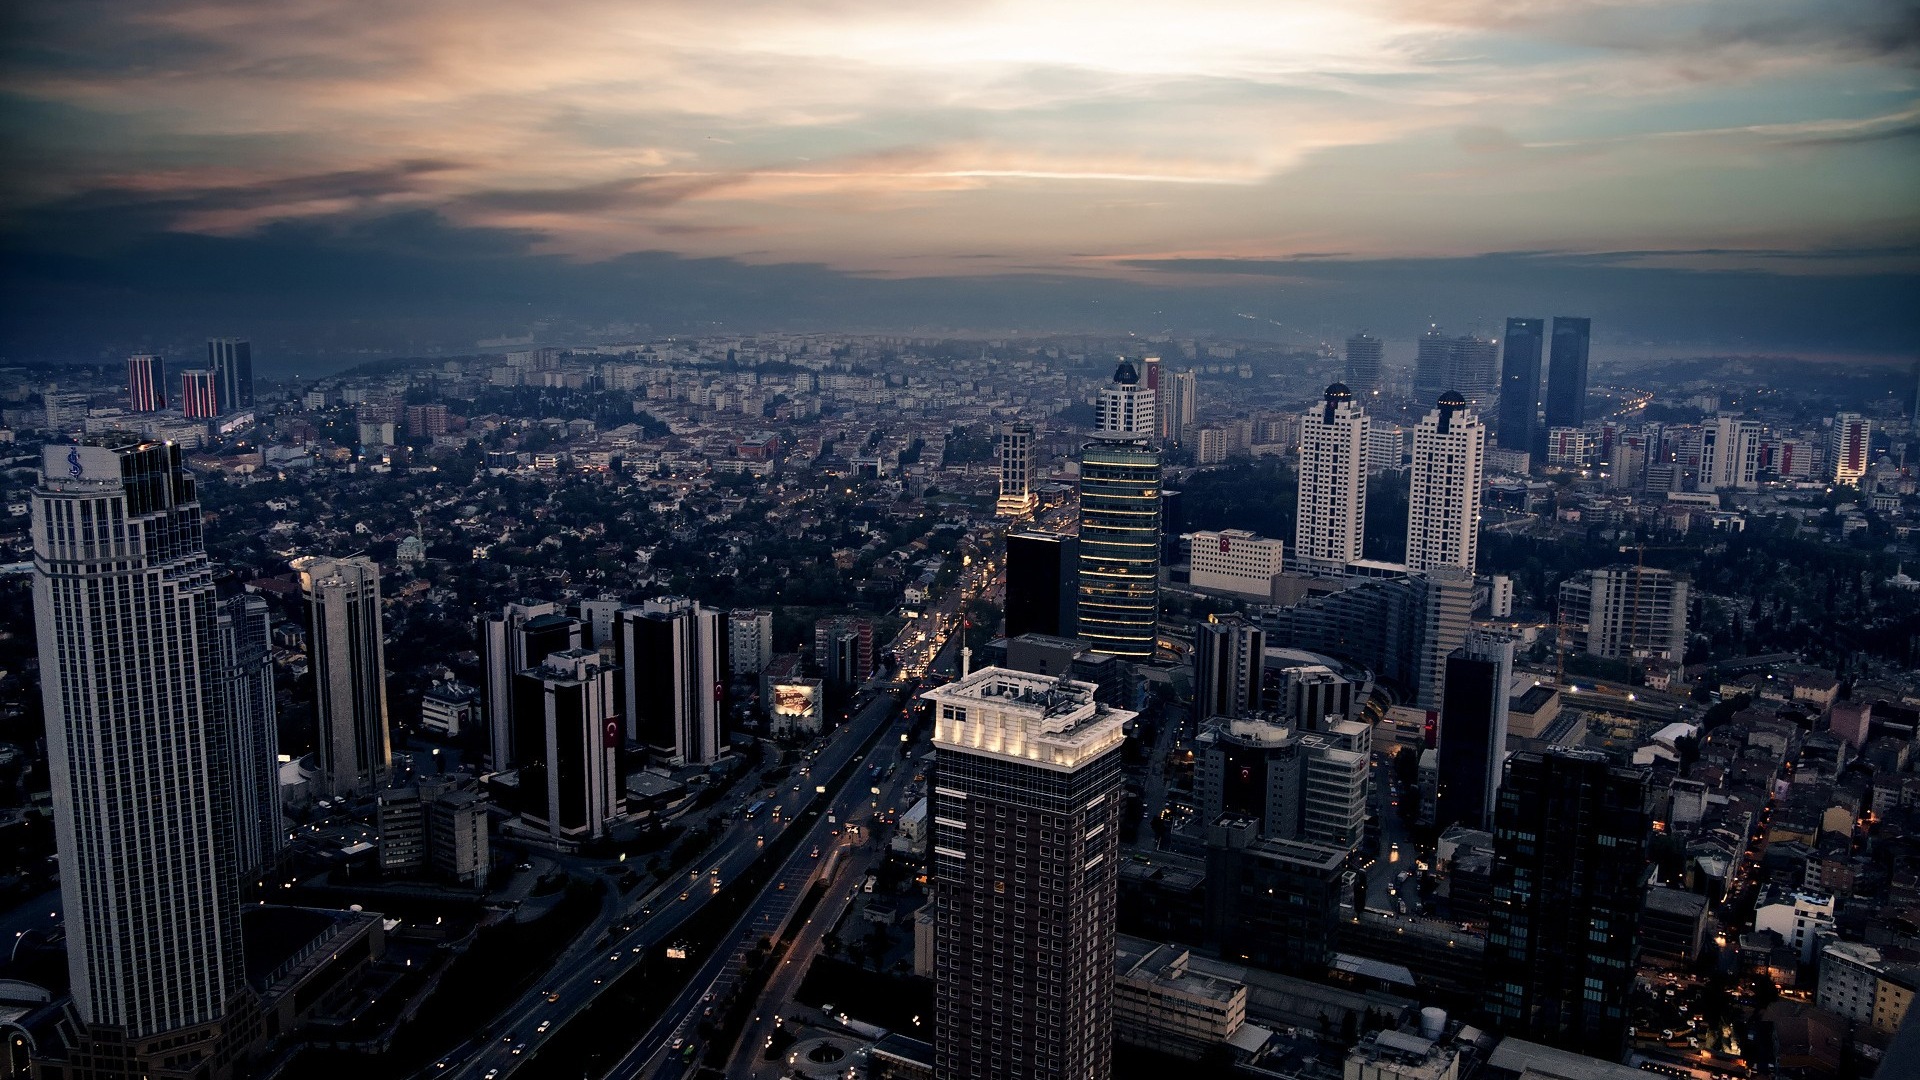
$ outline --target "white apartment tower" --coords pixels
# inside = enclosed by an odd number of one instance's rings
[[[1102,436],[1127,436],[1149,441],[1153,440],[1158,420],[1156,405],[1156,392],[1143,383],[1123,357],[1120,370],[1128,374],[1124,379],[1118,372],[1112,384],[1099,389],[1096,407],[1096,434]]]
[[[238,753],[228,730],[215,592],[194,485],[176,444],[153,442],[118,446],[47,446],[42,483],[33,495],[34,604],[72,998],[84,1032],[72,1065],[139,1075],[169,1064],[186,1068],[219,1054],[223,1020],[246,992],[241,955],[233,793]]]
[[[1159,387],[1149,386],[1156,394],[1157,429],[1159,441],[1164,445],[1179,445],[1184,443],[1189,428],[1195,423],[1197,414],[1197,376],[1192,370],[1177,372],[1161,372]]]
[[[1486,428],[1459,394],[1448,391],[1415,429],[1413,440],[1406,559],[1409,569],[1417,572],[1439,567],[1455,567],[1472,573],[1476,564]]]
[[[1870,460],[1871,420],[1856,413],[1840,413],[1834,417],[1829,438],[1827,460],[1829,475],[1835,483],[1857,485],[1864,479]]]
[[[1002,426],[1000,435],[999,454],[1000,476],[997,512],[1000,516],[1022,519],[1031,516],[1037,504],[1037,496],[1033,490],[1035,473],[1035,431],[1033,425],[1025,423],[1013,423]]]
[[[383,625],[378,565],[364,555],[338,559],[307,555],[291,562],[310,607],[308,651],[316,688],[320,771],[325,792],[335,797],[370,792],[388,778],[391,761],[385,681]]]
[[[1303,568],[1335,572],[1362,558],[1367,472],[1370,449],[1370,423],[1367,415],[1344,384],[1334,383],[1327,388],[1323,404],[1302,417],[1294,558]]]
[[[1757,490],[1762,429],[1758,423],[1720,414],[1703,430],[1699,483],[1701,489],[1720,490]]]

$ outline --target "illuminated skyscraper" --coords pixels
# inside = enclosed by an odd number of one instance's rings
[[[1537,318],[1510,318],[1506,320],[1497,421],[1496,441],[1499,448],[1532,454],[1535,450],[1535,433],[1537,429],[1543,340],[1545,331],[1545,321]]]
[[[1302,416],[1294,557],[1306,568],[1336,572],[1362,557],[1370,438],[1370,419],[1343,383],[1328,386],[1323,404]]]
[[[159,356],[148,354],[134,354],[127,359],[128,374],[129,410],[135,413],[152,413],[165,409],[167,404],[164,363]]]
[[[167,1075],[227,1075],[235,1030],[229,1021],[248,999],[241,958],[234,780],[242,764],[229,726],[212,568],[207,559],[194,483],[173,443],[144,443],[119,446],[48,446],[33,503],[34,603],[73,1008],[84,1028],[67,1054],[79,1076],[140,1076],[168,1068]]]
[[[935,1004],[933,1021],[935,1074],[949,1080],[1100,1080],[1111,1075],[1113,970],[1119,826],[1124,798],[1121,765],[1124,723],[1134,715],[1096,702],[1093,684],[990,667],[923,695],[933,704],[936,778],[931,797]]]
[[[215,373],[204,369],[189,369],[182,372],[182,385],[181,408],[183,415],[190,419],[210,419],[220,414],[220,404]]]
[[[1827,462],[1829,476],[1836,483],[1857,485],[1865,476],[1870,461],[1871,421],[1860,414],[1848,412],[1835,415],[1829,436]]]
[[[1077,634],[1098,652],[1140,661],[1153,658],[1156,648],[1159,607],[1158,573],[1161,535],[1161,453],[1151,440],[1155,410],[1152,392],[1141,386],[1132,363],[1123,360],[1116,371],[1114,385],[1101,391],[1098,429],[1081,454]]]
[[[1590,318],[1557,316],[1553,319],[1545,410],[1545,426],[1578,428],[1584,426],[1588,379]]]
[[[997,511],[1002,516],[1024,518],[1031,515],[1037,503],[1037,497],[1033,490],[1035,473],[1035,431],[1030,423],[1005,424],[1001,429],[999,447],[1000,478]]]
[[[1485,453],[1485,428],[1462,396],[1449,392],[1415,429],[1412,448],[1406,563],[1415,572],[1448,565],[1472,573],[1477,557],[1481,487]]]
[[[309,555],[292,561],[310,608],[308,652],[316,687],[320,770],[325,791],[333,797],[368,793],[387,780],[391,765],[384,659],[383,623],[378,565],[364,555],[337,559]]]

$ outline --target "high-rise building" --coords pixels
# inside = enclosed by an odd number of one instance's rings
[[[624,714],[626,737],[646,747],[658,760],[677,765],[709,764],[728,751],[722,720],[729,651],[725,614],[680,597],[662,597],[618,613],[614,633],[622,690],[618,703]]]
[[[1138,386],[1138,373],[1124,359],[1116,370],[1114,386],[1101,390],[1100,426],[1083,449],[1079,484],[1080,528],[1078,543],[1076,634],[1098,652],[1138,661],[1153,659],[1157,646],[1161,528],[1161,456],[1151,439],[1152,393]]]
[[[1612,659],[1658,658],[1681,663],[1686,650],[1689,583],[1666,570],[1635,565],[1616,565],[1581,572],[1562,582],[1558,592],[1561,620],[1573,627],[1583,652]]]
[[[224,696],[225,717],[233,749],[231,786],[236,827],[236,871],[243,880],[256,877],[275,862],[284,840],[279,799],[277,714],[271,648],[271,621],[266,602],[258,596],[244,595],[219,603],[216,624],[222,668],[219,684]]]
[[[1857,413],[1841,413],[1834,416],[1828,442],[1827,462],[1829,475],[1836,484],[1858,485],[1865,476],[1871,460],[1871,420]]]
[[[308,555],[291,561],[310,609],[308,652],[316,688],[320,771],[324,790],[335,797],[368,793],[387,780],[391,766],[379,566],[368,557],[355,556],[339,559]]]
[[[1121,766],[1124,723],[1134,715],[1100,704],[1092,684],[989,667],[923,695],[933,704],[937,780],[931,797],[935,1005],[933,1021],[936,1075],[957,1080],[1013,1078],[1092,1080],[1111,1073],[1114,933],[1120,815],[1124,801]]]
[[[1412,689],[1419,708],[1438,709],[1444,685],[1446,658],[1464,642],[1474,604],[1474,575],[1454,568],[1440,568],[1417,574],[1350,578],[1337,582],[1337,588],[1271,611],[1266,620],[1270,646],[1306,650],[1350,659],[1380,676]]]
[[[1462,396],[1451,392],[1440,397],[1436,407],[1414,428],[1406,551],[1406,566],[1417,572],[1445,565],[1473,572],[1477,559],[1479,522],[1485,454],[1486,428]]]
[[[1241,616],[1210,616],[1194,627],[1194,716],[1197,724],[1216,717],[1235,718],[1259,708],[1264,666],[1265,633],[1260,627]]]
[[[1267,713],[1233,719],[1217,717],[1205,721],[1196,742],[1196,787],[1201,821],[1211,822],[1226,814],[1257,820],[1257,832],[1263,838],[1307,841],[1351,851],[1360,843],[1364,833],[1371,747],[1370,730],[1366,724],[1339,719],[1326,722],[1323,730],[1307,731]]]
[[[1473,335],[1464,335],[1451,341],[1449,348],[1447,389],[1455,391],[1466,398],[1476,409],[1488,406],[1499,387],[1498,346],[1496,342]]]
[[[1159,442],[1166,446],[1184,445],[1189,428],[1194,424],[1197,414],[1197,375],[1191,370],[1178,372],[1161,372],[1161,386],[1149,386],[1156,398],[1157,427]]]
[[[999,496],[996,510],[1002,516],[1024,518],[1031,515],[1037,503],[1037,496],[1034,490],[1035,466],[1035,433],[1032,424],[1014,423],[1001,427],[999,446]]]
[[[1031,633],[1060,637],[1074,637],[1076,620],[1078,543],[1076,536],[1034,531],[1017,531],[1007,534],[1005,632],[1010,639]]]
[[[597,650],[575,649],[546,656],[540,665],[514,676],[516,724],[526,735],[518,756],[522,820],[558,841],[572,842],[603,837],[608,823],[624,812],[617,757],[625,734],[616,704],[618,672],[606,664]]]
[[[497,770],[507,770],[516,764],[517,738],[514,727],[512,681],[517,674],[540,663],[545,656],[578,648],[582,645],[582,622],[564,615],[559,604],[524,600],[506,605],[501,614],[481,617],[480,633],[483,676],[482,701],[488,732],[489,766]]]
[[[730,671],[735,676],[761,672],[771,660],[774,652],[773,615],[769,610],[734,609],[728,613],[728,636]]]
[[[1257,819],[1230,813],[1211,819],[1207,828],[1206,891],[1208,937],[1224,958],[1280,971],[1299,971],[1321,969],[1332,957],[1344,891],[1340,881],[1348,866],[1349,848],[1260,835]]]
[[[214,587],[193,480],[174,443],[143,443],[120,446],[49,446],[44,450],[42,482],[33,497],[34,605],[71,993],[80,1030],[66,1052],[79,1076],[137,1076],[167,1068],[167,1075],[226,1075],[239,1031],[229,1021],[248,999],[241,957],[234,793],[237,749],[227,728]]]
[[[209,339],[208,344],[208,369],[213,373],[217,388],[217,400],[222,411],[229,412],[252,408],[255,402],[253,369],[250,342],[244,339]]]
[[[844,616],[833,616],[815,621],[814,659],[829,685],[842,689],[851,689],[867,681],[873,673],[873,623],[872,619]]]
[[[1530,453],[1534,451],[1539,403],[1545,321],[1540,318],[1516,318],[1506,320],[1497,421],[1496,441],[1499,448]]]
[[[187,419],[210,419],[219,415],[220,405],[216,376],[214,372],[203,369],[190,369],[182,371],[181,411]]]
[[[1508,733],[1508,687],[1512,674],[1512,641],[1503,635],[1469,631],[1466,644],[1448,657],[1444,693],[1439,717],[1437,759],[1438,781],[1435,808],[1436,827],[1442,829],[1460,823],[1475,829],[1490,829]]]
[[[1436,325],[1431,325],[1417,340],[1412,390],[1415,401],[1432,401],[1451,387],[1446,384],[1451,374],[1452,342]]]
[[[1502,1033],[1609,1060],[1617,1060],[1625,1049],[1629,1004],[1636,972],[1636,941],[1652,817],[1649,771],[1612,765],[1602,752],[1554,747],[1544,752],[1521,752],[1508,757],[1497,801],[1490,929],[1484,955],[1487,1010]]]
[[[1384,348],[1382,341],[1364,333],[1350,336],[1345,343],[1345,362],[1344,381],[1355,394],[1363,399],[1379,393],[1382,383]]]
[[[1385,472],[1397,473],[1406,466],[1407,439],[1405,430],[1396,424],[1370,424],[1367,470],[1369,475]]]
[[[163,410],[167,405],[164,362],[159,356],[148,354],[135,354],[128,357],[127,363],[128,373],[129,411],[136,413],[151,413]]]
[[[1555,316],[1552,322],[1547,390],[1545,404],[1545,423],[1547,427],[1582,427],[1585,423],[1588,374],[1590,318]]]
[[[1362,558],[1366,499],[1367,464],[1370,447],[1369,418],[1343,383],[1329,385],[1323,403],[1302,417],[1294,560],[1310,569],[1335,572]]]
[[[1762,435],[1760,423],[1720,414],[1703,430],[1699,486],[1707,490],[1757,490]]]

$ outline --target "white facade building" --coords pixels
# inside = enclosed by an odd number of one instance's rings
[[[1244,530],[1200,531],[1191,534],[1190,581],[1195,588],[1225,590],[1265,600],[1272,597],[1273,580],[1283,569],[1283,540],[1265,538]]]
[[[1756,422],[1723,415],[1716,417],[1703,433],[1699,474],[1701,488],[1715,490],[1757,490],[1761,440],[1761,426]]]
[[[1446,566],[1471,572],[1476,564],[1486,437],[1486,428],[1460,395],[1443,395],[1436,406],[1416,427],[1413,442],[1406,557],[1408,568],[1416,572]]]
[[[1323,404],[1302,416],[1300,458],[1294,555],[1297,562],[1310,569],[1335,572],[1362,558],[1370,432],[1369,418],[1345,385],[1336,383],[1328,387]]]
[[[1871,420],[1857,413],[1839,413],[1834,418],[1829,436],[1827,460],[1828,474],[1834,482],[1842,484],[1858,484],[1865,476],[1870,460]]]

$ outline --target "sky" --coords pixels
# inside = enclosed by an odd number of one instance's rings
[[[1506,314],[1592,314],[1597,338],[1623,348],[1691,347],[1901,356],[1919,348],[1920,7],[1912,0],[1408,0],[993,3],[976,0],[409,0],[403,3],[68,0],[8,4],[0,30],[0,270],[8,295],[0,346],[16,357],[102,353],[140,341],[240,332],[309,352],[450,347],[484,337],[593,328],[1113,330],[1339,336],[1358,328],[1408,335],[1421,324],[1496,331]]]

